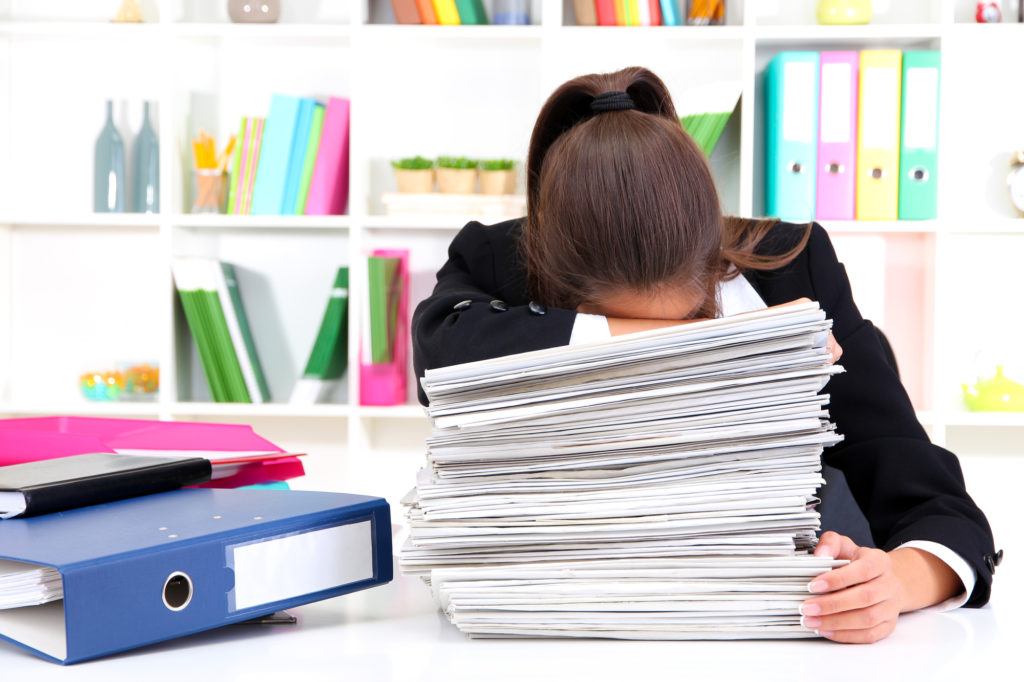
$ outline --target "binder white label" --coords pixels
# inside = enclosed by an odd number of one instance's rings
[[[862,103],[860,115],[863,121],[861,144],[862,148],[893,150],[897,149],[899,128],[898,124],[899,98],[899,70],[892,68],[867,68],[862,71]]]
[[[815,82],[817,75],[816,63],[808,62],[792,62],[784,65],[783,82],[783,138],[788,141],[813,142],[816,132],[814,122],[818,103],[815,99]]]
[[[368,520],[335,527],[284,536],[254,543],[229,547],[229,563],[233,563],[235,578],[233,610],[240,610],[308,594],[372,578],[373,573],[372,523]]]
[[[823,143],[846,143],[850,141],[851,125],[852,67],[845,63],[827,63],[821,65],[821,105],[820,138]]]
[[[904,139],[904,145],[909,148],[932,149],[936,147],[938,108],[938,70],[934,68],[907,68],[904,86],[906,90],[906,103]]]

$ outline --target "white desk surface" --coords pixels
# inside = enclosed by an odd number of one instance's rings
[[[784,682],[854,680],[866,682],[999,679],[1009,681],[1024,680],[1024,562],[1017,556],[1024,542],[1019,505],[1020,481],[1024,480],[1024,457],[995,456],[961,459],[970,492],[991,521],[998,547],[1006,549],[1006,559],[998,569],[990,605],[982,609],[960,609],[944,613],[919,612],[903,616],[891,637],[871,645],[843,645],[821,640],[716,642],[642,642],[605,640],[471,640],[447,622],[433,604],[427,587],[417,579],[398,577],[387,585],[290,610],[300,619],[296,626],[231,626],[64,668],[0,640],[0,682],[163,680],[198,682],[410,681],[468,682],[557,680],[561,682],[646,682],[650,680],[747,680]]]
[[[1024,679],[1022,605],[1021,570],[1006,561],[998,572],[993,601],[987,608],[905,615],[890,638],[869,646],[842,645],[822,640],[718,642],[641,642],[602,640],[469,640],[436,611],[426,587],[416,579],[401,577],[385,586],[293,609],[300,622],[293,626],[231,626],[64,668],[0,640],[0,677],[1,681],[78,680],[186,680],[193,682],[248,680],[444,681],[537,680],[732,680],[785,681],[862,679],[868,682],[961,679]]]

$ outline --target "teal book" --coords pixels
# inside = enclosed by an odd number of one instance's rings
[[[937,215],[939,88],[941,64],[941,52],[934,50],[908,50],[903,53],[902,74],[901,138],[899,167],[898,216],[900,220],[916,220],[935,219]]]
[[[299,102],[295,132],[290,151],[283,199],[280,213],[284,215],[294,215],[294,208],[297,203],[314,114],[317,106],[315,100],[308,98],[302,98]]]
[[[289,164],[298,126],[301,98],[287,95],[273,94],[271,100],[270,109],[263,128],[252,198],[250,213],[254,215],[278,215],[284,213],[283,209],[288,175]]]
[[[455,0],[455,2],[461,24],[466,25],[480,25],[489,23],[486,13],[481,0]]]
[[[293,391],[291,400],[292,404],[310,404],[322,401],[338,384],[346,369],[348,358],[348,327],[349,271],[346,266],[338,269],[318,332],[302,376]]]

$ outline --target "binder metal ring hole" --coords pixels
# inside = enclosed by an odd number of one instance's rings
[[[827,172],[832,175],[836,175],[844,173],[845,169],[844,165],[839,163],[828,163],[826,167]]]
[[[874,179],[883,179],[886,175],[884,168],[875,167],[870,170],[870,177]]]
[[[916,181],[921,182],[926,182],[929,178],[929,173],[925,168],[921,167],[916,167],[911,169],[909,173],[910,178]]]
[[[788,170],[795,174],[801,174],[804,172],[804,168],[802,164],[794,161],[788,164]]]
[[[193,595],[192,583],[190,577],[186,574],[182,572],[174,572],[167,579],[164,584],[163,591],[163,601],[166,607],[172,611],[180,611],[187,607],[190,602]]]

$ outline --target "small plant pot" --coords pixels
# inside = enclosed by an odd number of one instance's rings
[[[397,184],[399,192],[404,193],[431,193],[434,189],[434,169],[394,169]]]
[[[440,192],[444,193],[461,194],[471,194],[475,192],[477,169],[469,169],[438,168],[437,173],[438,187]]]
[[[514,194],[516,189],[516,172],[513,168],[508,170],[480,170],[480,188],[482,194],[497,195]]]

